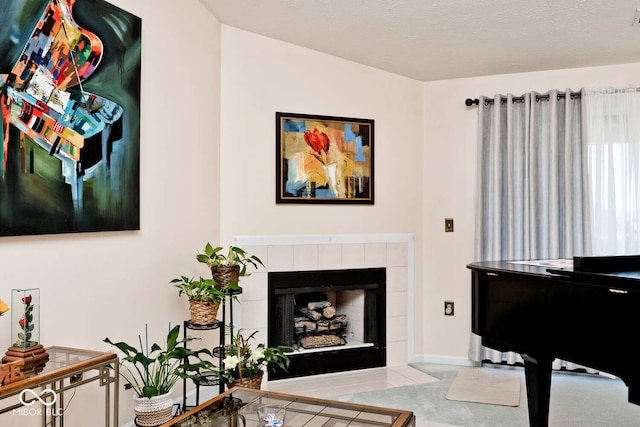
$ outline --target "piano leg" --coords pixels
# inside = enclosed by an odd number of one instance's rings
[[[640,381],[633,379],[635,380],[624,380],[628,388],[628,401],[636,405],[640,405]]]
[[[534,356],[522,354],[524,360],[527,395],[528,400],[529,420],[530,427],[548,427],[549,405],[550,399],[551,371],[552,358]]]

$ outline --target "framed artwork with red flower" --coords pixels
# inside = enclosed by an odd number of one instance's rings
[[[374,204],[374,120],[276,112],[276,203]]]

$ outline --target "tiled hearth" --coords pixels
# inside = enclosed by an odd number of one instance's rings
[[[243,293],[240,298],[241,302],[234,311],[234,324],[249,330],[258,330],[257,340],[267,343],[267,302],[268,272],[350,269],[380,267],[386,268],[387,305],[386,309],[387,317],[386,322],[387,366],[400,366],[408,363],[413,346],[413,302],[413,236],[406,234],[365,235],[316,235],[294,236],[238,236],[233,239],[233,244],[240,246],[251,254],[257,255],[264,263],[266,268],[261,268],[250,276],[242,279]]]

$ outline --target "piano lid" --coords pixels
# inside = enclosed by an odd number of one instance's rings
[[[618,272],[640,271],[640,255],[623,255],[619,256],[574,256],[573,270],[577,272],[611,273]]]
[[[635,282],[640,282],[640,255],[620,255],[618,256],[577,256],[571,259],[536,260],[526,261],[486,261],[470,263],[467,267],[473,269],[479,269],[498,273],[502,272],[535,275],[548,275],[578,278],[592,282],[602,280],[607,277],[623,279],[629,279]]]
[[[608,277],[632,280],[636,282],[640,280],[640,255],[624,255],[620,256],[575,256],[573,262],[573,267],[555,268],[547,268],[547,272],[551,274],[574,277],[581,277],[584,279],[590,276],[592,280],[600,280]]]

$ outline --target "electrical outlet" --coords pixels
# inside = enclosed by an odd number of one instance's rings
[[[454,222],[453,218],[445,218],[445,232],[453,232],[454,230]]]
[[[454,314],[454,302],[452,301],[445,301],[444,304],[444,314],[447,316],[453,316]]]

